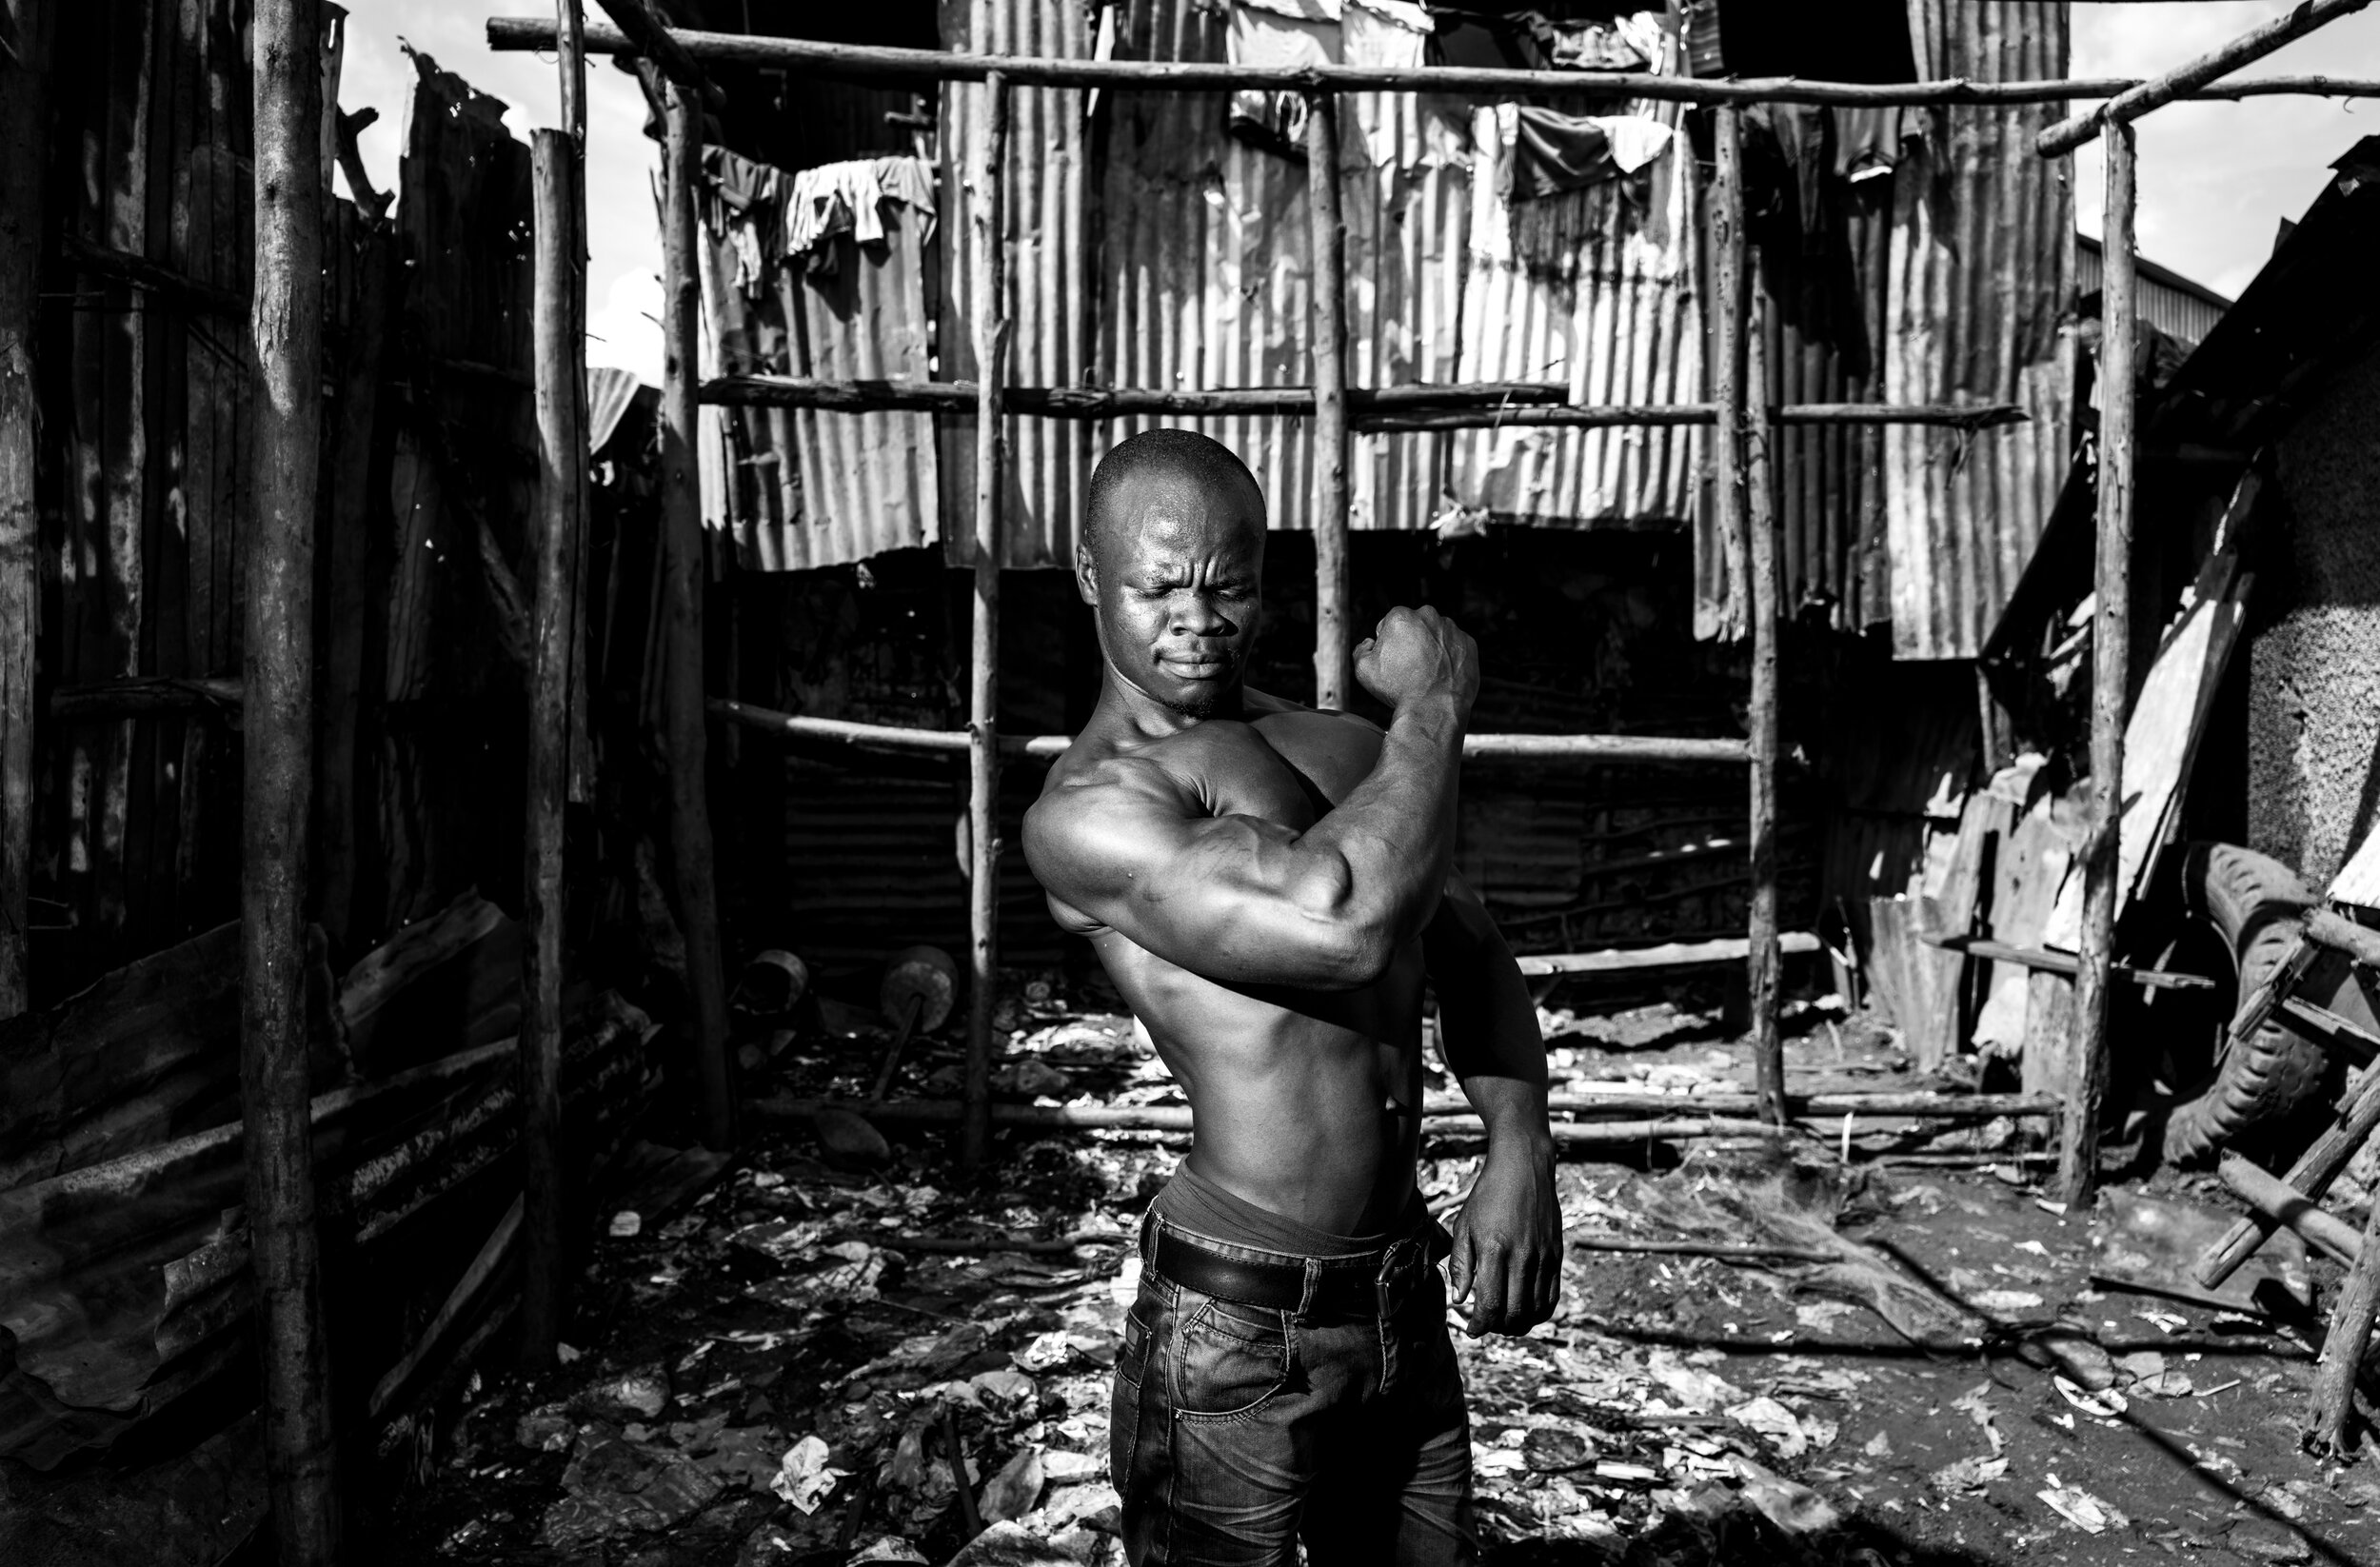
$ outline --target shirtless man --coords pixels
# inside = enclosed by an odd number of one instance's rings
[[[1085,936],[1192,1103],[1197,1141],[1142,1228],[1142,1278],[1117,1365],[1110,1454],[1132,1563],[1291,1564],[1301,1535],[1315,1566],[1475,1560],[1467,1416],[1446,1320],[1448,1283],[1472,1333],[1520,1333],[1550,1317],[1558,1287],[1562,1238],[1553,1185],[1544,1048],[1521,975],[1477,897],[1451,875],[1459,751],[1478,680],[1473,640],[1431,609],[1394,609],[1357,652],[1357,678],[1395,712],[1388,729],[1244,689],[1241,678],[1259,625],[1265,503],[1249,471],[1224,446],[1192,432],[1159,429],[1112,449],[1093,476],[1078,586],[1096,611],[1105,667],[1100,705],[1025,819],[1025,853],[1061,924]],[[1488,1153],[1450,1239],[1430,1219],[1414,1187],[1423,1076],[1420,1030],[1424,974],[1437,989],[1444,1061],[1486,1125]]]

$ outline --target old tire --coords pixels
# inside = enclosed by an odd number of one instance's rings
[[[2318,1046],[2271,1016],[2246,1038],[2229,1042],[2204,1093],[2174,1109],[2167,1123],[2163,1147],[2169,1161],[2204,1163],[2256,1126],[2278,1122],[2318,1094],[2330,1062]],[[2284,962],[2300,939],[2303,914],[2312,900],[2294,872],[2271,858],[2229,843],[2192,843],[2184,864],[2183,890],[2194,912],[2211,923],[2230,944],[2236,963],[2238,1004],[2243,1008]]]

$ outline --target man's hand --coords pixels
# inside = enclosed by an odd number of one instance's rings
[[[1471,637],[1429,605],[1417,609],[1399,606],[1391,610],[1355,652],[1355,673],[1365,690],[1393,708],[1438,694],[1452,698],[1458,721],[1467,719],[1478,687],[1477,645]]]
[[[1551,1318],[1559,1291],[1564,1239],[1549,1148],[1499,1150],[1492,1143],[1477,1180],[1453,1227],[1449,1275],[1454,1304],[1468,1302],[1466,1332],[1475,1339],[1491,1332],[1517,1336]]]

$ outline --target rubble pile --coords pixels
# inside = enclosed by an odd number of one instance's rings
[[[1573,1241],[1557,1317],[1524,1339],[1458,1339],[1469,1392],[1480,1524],[1497,1560],[1656,1563],[2049,1559],[2358,1560],[2380,1549],[2380,1483],[2297,1456],[2293,1412],[2311,1375],[2308,1259],[2277,1246],[2213,1298],[2185,1299],[2188,1257],[2230,1218],[2176,1190],[2112,1192],[2092,1217],[2058,1212],[2012,1162],[1978,1169],[1855,1167],[1805,1141],[1784,1156],[1700,1146],[1631,1161],[1564,1163],[1558,1185]],[[898,1129],[883,1162],[853,1161],[796,1125],[761,1137],[705,1190],[670,1211],[619,1211],[595,1245],[565,1364],[550,1376],[477,1381],[398,1531],[441,1560],[612,1563],[1118,1563],[1122,1557],[1107,1448],[1109,1376],[1138,1274],[1131,1236],[1187,1140],[1166,1131],[1094,1131],[1001,1142],[994,1168],[961,1178],[931,1129]],[[1008,1098],[1165,1104],[1178,1091],[1125,1016],[1068,1010],[1044,980],[1003,1005]],[[1690,1013],[1592,1022],[1556,1043],[1557,1069],[1579,1081],[1733,1084],[1748,1063]],[[780,1044],[770,1067],[795,1094],[859,1098],[876,1078],[888,1031],[826,1007],[822,1024]],[[1796,1040],[1796,1070],[1889,1063],[1890,1041],[1856,1018]],[[1452,1213],[1477,1166],[1475,1152],[1425,1159],[1420,1184],[1435,1212]],[[927,1035],[901,1065],[912,1095],[955,1073],[956,1046]]]

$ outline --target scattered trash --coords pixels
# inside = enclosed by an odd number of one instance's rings
[[[633,1210],[623,1210],[613,1215],[608,1225],[608,1235],[615,1239],[626,1239],[638,1236],[643,1226],[641,1215]]]
[[[834,1490],[839,1479],[850,1472],[828,1467],[829,1448],[825,1442],[814,1435],[803,1437],[783,1454],[770,1489],[804,1514],[815,1514],[823,1498]]]
[[[2055,1475],[2051,1475],[2051,1487],[2035,1493],[2040,1500],[2074,1526],[2093,1535],[2102,1534],[2111,1528],[2125,1529],[2130,1527],[2130,1519],[2113,1506],[2079,1488],[2060,1485]]]
[[[615,1535],[663,1530],[698,1513],[719,1494],[723,1482],[687,1457],[664,1445],[632,1439],[597,1422],[581,1431],[560,1482],[565,1495],[545,1512],[542,1538],[550,1549],[573,1551]]]

